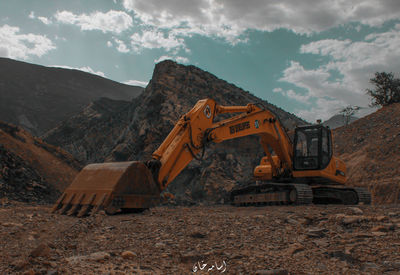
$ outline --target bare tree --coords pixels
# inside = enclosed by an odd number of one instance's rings
[[[353,115],[362,108],[358,106],[356,106],[350,105],[342,109],[339,113],[339,114],[343,115],[343,120],[344,120],[346,127],[350,122],[350,120]]]

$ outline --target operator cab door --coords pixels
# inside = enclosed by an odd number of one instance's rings
[[[331,133],[329,129],[321,125],[315,125],[313,126],[308,126],[296,128],[295,132],[294,145],[294,170],[321,170],[327,167],[332,157],[331,138]]]

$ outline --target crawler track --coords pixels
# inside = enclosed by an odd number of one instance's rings
[[[233,191],[231,194],[231,200],[233,204],[238,206],[257,205],[270,205],[293,204],[308,204],[312,202],[313,195],[312,194],[312,190],[309,185],[303,184],[297,184],[287,183],[283,184],[277,183],[265,183],[257,185],[251,185],[247,187]]]
[[[359,199],[359,203],[370,204],[371,202],[371,193],[365,188],[359,187],[355,187],[354,189],[357,193]]]
[[[371,195],[366,188],[356,187],[326,186],[311,186],[307,184],[291,183],[263,183],[261,184],[254,184],[243,188],[237,189],[231,192],[231,203],[237,206],[262,205],[271,205],[292,204],[301,205],[313,203],[316,204],[338,204],[353,205],[361,203],[366,204],[371,204]]]

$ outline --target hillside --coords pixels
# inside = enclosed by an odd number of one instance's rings
[[[54,146],[45,143],[41,140],[32,136],[26,131],[20,128],[10,124],[0,122],[0,198],[4,198],[13,200],[35,202],[54,202],[61,191],[70,183],[81,168],[81,165],[69,154],[63,150]]]
[[[105,98],[101,98],[87,105],[81,112],[65,121],[64,121],[57,127],[47,132],[44,138],[48,143],[60,146],[71,153],[79,160],[83,163],[102,162],[109,155],[111,150],[117,145],[119,137],[126,127],[130,120],[131,108],[131,103],[126,101],[121,101]]]
[[[92,101],[104,97],[119,100],[130,100],[143,91],[143,87],[131,86],[112,81],[99,76],[76,70],[40,66],[5,58],[0,58],[0,120],[21,126],[36,135],[40,135],[54,127],[61,121],[81,111],[84,106],[88,105]]]
[[[153,151],[161,144],[180,117],[191,109],[199,99],[212,98],[222,105],[245,105],[249,103],[261,103],[276,113],[287,128],[293,129],[295,125],[304,124],[302,120],[269,103],[262,100],[249,93],[194,66],[184,66],[171,61],[165,61],[156,65],[150,83],[142,94],[133,102],[128,104],[105,99],[93,103],[76,116],[65,121],[56,128],[46,133],[43,137],[46,142],[62,147],[83,162],[87,163],[109,161],[146,160],[150,158]],[[253,169],[264,154],[256,136],[244,138],[228,141],[217,145],[213,144],[206,149],[204,160],[200,161],[194,160],[175,180],[170,186],[170,191],[186,202],[205,199],[219,202],[236,184],[251,181]],[[120,108],[103,107],[120,104]]]
[[[334,135],[337,155],[343,159],[346,163],[348,171],[349,180],[348,184],[360,185],[369,187],[373,194],[373,201],[376,203],[400,203],[400,103],[396,103],[385,107],[344,127],[339,128],[334,131]]]

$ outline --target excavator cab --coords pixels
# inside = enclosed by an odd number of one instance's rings
[[[314,125],[310,126],[304,126],[296,128],[295,132],[294,141],[294,161],[293,165],[295,171],[312,170],[321,170],[327,167],[332,157],[332,143],[331,132],[329,128],[321,125]]]

